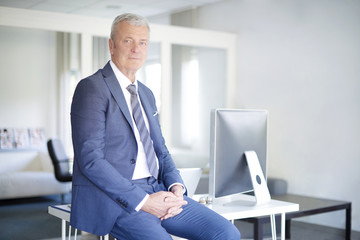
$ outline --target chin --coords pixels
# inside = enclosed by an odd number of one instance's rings
[[[142,65],[140,64],[130,64],[132,65],[128,65],[128,69],[132,69],[132,70],[136,71],[142,67]]]

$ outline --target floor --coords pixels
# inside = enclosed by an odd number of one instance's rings
[[[291,240],[343,240],[345,235],[344,230],[332,228],[324,226],[305,223],[298,221],[293,221],[292,224],[291,235]],[[100,239],[91,235],[85,236],[78,236],[77,239],[80,240],[95,240]],[[352,232],[351,240],[360,240],[360,232]],[[45,240],[61,240],[61,238],[53,238],[51,239],[42,239]],[[182,238],[174,237],[173,236],[173,240],[183,240]],[[262,240],[272,240],[269,236]],[[242,240],[252,240],[252,238],[242,238]],[[279,235],[276,239],[280,239]]]

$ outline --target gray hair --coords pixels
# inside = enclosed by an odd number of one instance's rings
[[[120,22],[124,22],[124,21],[131,25],[136,26],[146,26],[150,33],[150,30],[149,23],[147,19],[139,15],[131,13],[125,13],[116,17],[113,22],[111,28],[111,32],[110,36],[112,40],[115,40],[115,38],[117,30],[117,26]]]

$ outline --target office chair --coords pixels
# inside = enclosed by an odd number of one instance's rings
[[[70,171],[70,162],[69,158],[66,154],[62,143],[60,140],[55,138],[56,139],[52,139],[48,140],[47,145],[48,151],[54,167],[55,177],[58,181],[63,182],[71,182],[72,180],[72,174]]]

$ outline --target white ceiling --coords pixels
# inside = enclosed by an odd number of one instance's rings
[[[128,12],[136,13],[146,17],[156,16],[156,15],[173,13],[216,2],[222,1],[224,0],[0,0],[0,6],[45,11],[90,16],[94,17],[113,18],[121,13]]]

